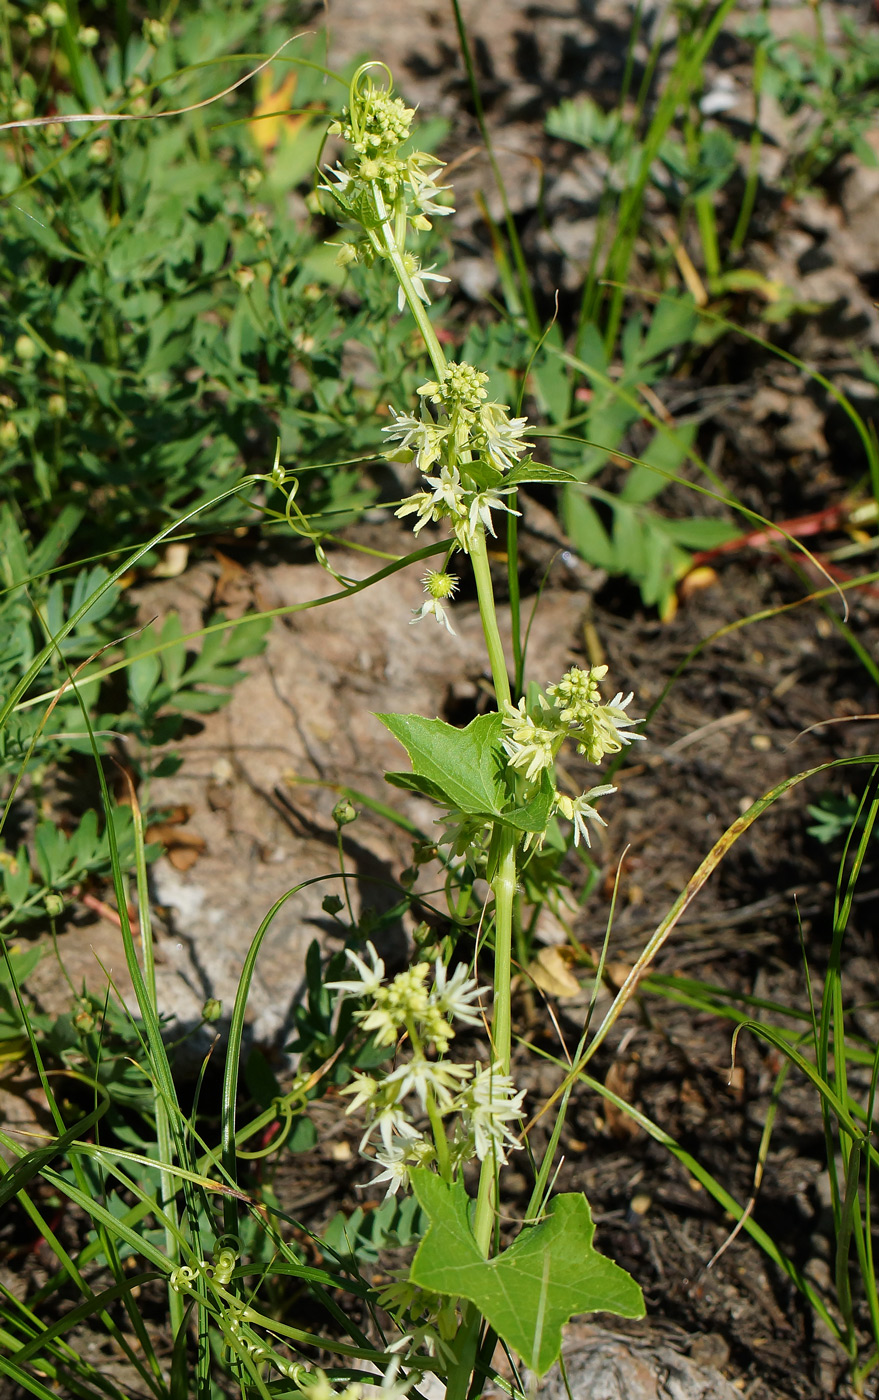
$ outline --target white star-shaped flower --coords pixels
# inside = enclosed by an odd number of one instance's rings
[[[428,598],[420,607],[412,610],[414,615],[410,620],[411,626],[429,615],[434,616],[437,622],[441,625],[452,635],[456,635],[441,600],[432,598]]]
[[[343,980],[327,983],[327,989],[340,991],[345,995],[361,997],[373,997],[382,986],[385,976],[385,964],[378,955],[372,942],[368,941],[366,946],[372,966],[368,966],[352,949],[345,949],[345,955],[359,972],[359,980]]]

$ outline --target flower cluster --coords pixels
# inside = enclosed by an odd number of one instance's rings
[[[574,667],[544,693],[537,690],[531,702],[522,697],[516,707],[509,703],[502,714],[503,746],[511,768],[521,774],[527,786],[541,782],[544,772],[552,772],[556,758],[565,739],[576,739],[578,752],[594,765],[644,736],[631,730],[638,721],[625,714],[634,695],[617,693],[609,703],[602,702],[599,684],[608,671],[605,665],[586,670]],[[606,825],[593,804],[593,800],[616,791],[611,785],[601,785],[573,798],[554,789],[554,811],[573,823],[575,844],[590,844],[589,824]]]
[[[431,217],[453,214],[453,208],[438,201],[448,188],[436,184],[443,163],[424,151],[413,151],[401,156],[400,147],[408,138],[414,111],[387,90],[376,86],[367,75],[368,63],[357,70],[352,81],[350,102],[329,128],[329,134],[340,136],[349,143],[354,155],[326,172],[326,179],[320,187],[328,192],[346,215],[362,226],[367,238],[359,243],[342,245],[339,262],[365,261],[367,265],[388,252],[376,232],[382,225],[392,225],[396,242],[403,252],[407,225],[417,232],[431,229]],[[422,279],[448,281],[429,270],[422,270],[416,257],[409,253],[407,269],[422,299],[429,304]]]
[[[418,415],[399,413],[391,406],[392,423],[383,429],[389,447],[388,458],[402,462],[413,461],[424,476],[426,488],[407,497],[395,513],[400,517],[416,515],[413,532],[416,536],[427,524],[448,521],[457,547],[468,553],[478,531],[495,534],[491,512],[496,509],[518,514],[505,500],[516,487],[504,484],[504,473],[509,472],[530,445],[524,441],[527,419],[510,417],[506,405],[486,401],[488,376],[468,363],[449,363],[442,381],[428,381],[418,389],[421,405]]]
[[[454,1172],[474,1157],[505,1163],[507,1149],[520,1146],[509,1124],[521,1117],[523,1095],[498,1065],[462,1064],[445,1058],[429,1058],[427,1051],[432,1044],[439,1057],[444,1056],[454,1035],[452,1021],[476,1026],[481,1020],[478,1009],[480,989],[461,964],[450,975],[439,959],[434,965],[432,983],[428,987],[429,963],[419,963],[386,981],[384,964],[371,943],[367,944],[369,963],[349,949],[347,955],[358,977],[328,984],[329,989],[364,998],[368,1004],[354,1015],[364,1030],[372,1032],[378,1045],[391,1045],[407,1037],[412,1056],[382,1078],[358,1072],[342,1092],[352,1097],[347,1112],[363,1110],[367,1120],[360,1146],[361,1153],[378,1136],[373,1158],[382,1169],[370,1184],[386,1183],[387,1195],[408,1188],[411,1167],[446,1164]],[[430,1131],[424,1131],[413,1122],[413,1099],[430,1122]],[[447,1134],[441,1125],[447,1118],[455,1123]],[[444,1137],[439,1143],[433,1130],[439,1125]]]
[[[353,109],[344,107],[340,118],[329,127],[330,134],[337,134],[350,143],[359,156],[377,159],[392,152],[408,138],[415,110],[407,107],[401,99],[392,97],[389,92],[373,88],[368,93],[368,100],[354,105]]]
[[[516,486],[503,480],[526,453],[526,418],[511,417],[507,405],[488,400],[488,375],[468,363],[445,364],[438,342],[431,353],[437,378],[421,385],[418,411],[405,414],[390,406],[391,422],[384,430],[388,459],[414,463],[424,477],[423,488],[407,497],[396,512],[401,517],[414,516],[413,529],[416,537],[426,525],[446,522],[453,536],[453,548],[469,553],[486,532],[494,536],[493,511],[516,513],[508,499]],[[449,281],[433,267],[423,267],[418,254],[407,247],[407,234],[431,228],[431,217],[455,212],[440,200],[447,190],[436,183],[443,165],[424,151],[402,151],[415,113],[389,90],[375,86],[366,63],[359,68],[351,81],[349,103],[328,131],[348,142],[350,157],[326,172],[321,188],[328,192],[346,217],[358,225],[362,236],[339,247],[338,261],[344,265],[390,259],[398,279],[398,305],[402,311],[408,300],[418,320],[419,303],[430,306],[428,284]],[[417,613],[417,620],[429,615],[452,631],[441,601],[452,593],[439,594],[428,584],[428,599]]]
[[[433,985],[428,989],[426,980],[431,968],[427,963],[414,964],[389,982],[385,982],[385,965],[371,942],[366,942],[370,965],[351,949],[345,954],[356,970],[357,977],[327,984],[329,988],[345,994],[368,998],[372,1004],[354,1014],[365,1031],[373,1033],[378,1046],[392,1046],[404,1032],[421,1044],[434,1044],[440,1053],[445,1053],[454,1035],[452,1020],[472,1025],[481,1024],[481,1019],[475,1006],[481,994],[475,982],[467,976],[464,966],[460,964],[449,978],[440,960],[435,964]]]

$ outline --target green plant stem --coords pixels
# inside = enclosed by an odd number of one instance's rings
[[[502,1074],[509,1074],[511,1054],[511,1004],[510,987],[512,971],[512,920],[516,886],[516,857],[517,835],[512,829],[505,829],[502,834],[498,868],[492,884],[495,900],[495,992],[492,1034],[494,1056]]]
[[[494,973],[494,998],[491,1034],[493,1058],[503,1074],[509,1074],[511,1050],[511,1001],[512,917],[516,886],[516,833],[505,826],[500,833],[497,869],[492,881],[495,904]],[[492,673],[498,707],[502,708],[511,701],[509,678],[498,624],[484,532],[480,530],[471,547],[471,558],[477,589],[481,617]],[[473,1232],[486,1257],[490,1250],[496,1203],[496,1171],[494,1161],[488,1158],[482,1163]]]
[[[490,663],[497,702],[499,710],[512,699],[506,661],[498,625],[484,530],[480,529],[472,542],[470,554],[476,585],[481,619]]]
[[[712,198],[708,196],[699,196],[695,201],[695,208],[699,229],[706,275],[710,285],[721,275],[721,262],[717,234],[716,217]]]
[[[435,1095],[430,1090],[427,1097],[427,1110],[437,1154],[437,1164],[443,1180],[451,1181],[451,1167],[448,1141],[441,1114],[437,1105]]]
[[[493,1057],[503,1074],[509,1074],[511,1051],[511,1003],[512,917],[516,886],[516,832],[506,827],[500,833],[497,868],[492,883],[495,902],[495,959],[493,1016],[491,1032]],[[507,664],[499,629],[484,530],[480,527],[474,534],[470,550],[482,624],[499,710],[512,701]],[[423,337],[437,377],[441,382],[447,370],[445,355],[408,272],[380,191],[375,189],[376,207],[382,220],[380,234],[371,235],[377,247],[384,243],[383,251],[392,264],[409,307]],[[489,1158],[482,1163],[473,1232],[484,1254],[489,1255],[496,1208],[496,1171],[494,1162]],[[478,1339],[478,1317],[465,1318],[466,1354],[459,1352],[459,1363],[447,1389],[450,1400],[462,1400],[466,1391],[465,1370],[469,1379]]]
[[[518,523],[517,516],[511,512],[507,516],[507,540],[508,582],[510,597],[511,640],[513,653],[514,677],[514,693],[517,699],[522,694],[524,678],[524,655],[521,630],[521,605],[518,569]]]
[[[760,173],[759,168],[763,139],[760,123],[761,119],[762,94],[767,62],[767,51],[765,45],[758,44],[754,58],[752,80],[754,103],[753,129],[750,140],[745,185],[739,212],[729,246],[730,255],[734,256],[741,252],[748,232],[759,186]]]
[[[443,380],[447,367],[446,358],[423,304],[415,289],[405,263],[402,250],[398,246],[391,221],[380,191],[374,188],[376,206],[382,221],[381,229],[382,239],[373,234],[374,242],[391,262],[409,307],[423,338],[435,372],[439,381]]]
[[[165,1248],[168,1259],[175,1267],[181,1263],[179,1219],[175,1183],[168,1167],[174,1160],[174,1144],[168,1104],[158,1091],[154,1096],[157,1146],[159,1150],[159,1173],[166,1216],[165,1229]],[[135,836],[138,918],[145,988],[157,1015],[159,1007],[155,969],[154,948],[150,909],[150,897],[145,850],[145,837],[142,809],[135,799],[131,808]],[[168,1290],[169,1318],[175,1338],[184,1322],[185,1312],[184,1300],[169,1283]]]

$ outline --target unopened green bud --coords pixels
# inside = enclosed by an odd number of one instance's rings
[[[349,799],[343,798],[334,806],[332,816],[338,828],[351,823],[357,818],[358,813]]]
[[[166,42],[169,32],[167,23],[161,20],[147,18],[143,24],[143,34],[145,39],[157,48]]]
[[[70,364],[70,356],[63,349],[58,349],[53,352],[52,357],[54,363],[57,368],[61,370],[65,369]]]
[[[45,908],[48,915],[52,918],[56,918],[61,915],[64,909],[64,901],[62,897],[57,894],[50,893],[46,896],[45,903]]]
[[[322,901],[322,908],[325,913],[331,916],[336,915],[344,908],[342,899],[336,894],[325,896]]]
[[[35,360],[39,353],[38,347],[29,335],[23,334],[18,337],[15,342],[15,354],[22,362],[29,362]]]
[[[46,32],[46,22],[42,16],[36,13],[32,13],[27,15],[25,22],[28,33],[33,38],[39,38]]]
[[[54,29],[59,29],[64,26],[67,21],[67,13],[65,7],[56,0],[50,0],[43,10],[43,17],[48,25]]]
[[[19,436],[19,432],[15,423],[10,420],[6,420],[0,424],[0,447],[9,448],[13,447],[17,443]]]
[[[244,266],[234,270],[231,274],[232,279],[242,291],[246,291],[251,286],[255,279],[255,272],[249,267]]]
[[[356,245],[349,243],[342,243],[338,248],[335,261],[338,266],[345,267],[352,265],[358,261],[358,251]]]
[[[81,46],[87,49],[92,49],[98,44],[100,37],[98,29],[92,26],[80,26],[76,36]]]
[[[265,238],[268,230],[265,218],[261,212],[255,212],[247,219],[245,227],[247,232],[253,237],[257,239]]]
[[[11,104],[11,116],[14,121],[25,121],[32,117],[34,109],[32,104],[27,98],[19,97]]]
[[[88,151],[88,159],[91,164],[96,165],[106,165],[110,160],[112,153],[112,148],[110,140],[106,138],[99,138],[92,143]]]
[[[241,182],[246,191],[250,193],[254,192],[262,182],[263,178],[263,172],[257,167],[248,167],[241,171]]]
[[[83,1005],[79,1011],[73,1018],[73,1026],[81,1035],[88,1035],[95,1029],[96,1019],[92,1010],[88,1005]]]
[[[67,414],[67,401],[64,395],[56,393],[49,396],[47,403],[47,410],[50,417],[56,420],[62,419]]]
[[[148,18],[143,21],[142,31],[145,39],[150,43],[157,47],[161,46],[167,39],[169,33],[167,24],[161,20]]]
[[[149,100],[145,94],[147,86],[144,81],[135,75],[130,80],[128,84],[129,102],[131,113],[137,115],[143,114],[148,110]]]
[[[202,1010],[202,1019],[208,1023],[213,1023],[219,1020],[222,1015],[223,1006],[222,1001],[216,998],[210,998],[205,1001]]]

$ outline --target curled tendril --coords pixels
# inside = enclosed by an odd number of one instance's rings
[[[194,1292],[194,1284],[199,1278],[206,1265],[202,1260],[197,1268],[183,1265],[176,1268],[170,1273],[169,1283],[174,1292]]]
[[[352,129],[359,141],[365,134],[365,127],[362,121],[363,108],[360,101],[363,92],[369,90],[366,84],[371,81],[365,76],[374,68],[383,69],[387,79],[387,86],[385,90],[389,96],[393,88],[393,75],[387,64],[379,60],[370,60],[360,65],[354,72],[349,87],[349,115]]]
[[[239,1256],[238,1250],[230,1245],[220,1248],[215,1257],[212,1273],[213,1282],[220,1287],[226,1287],[230,1281]]]

